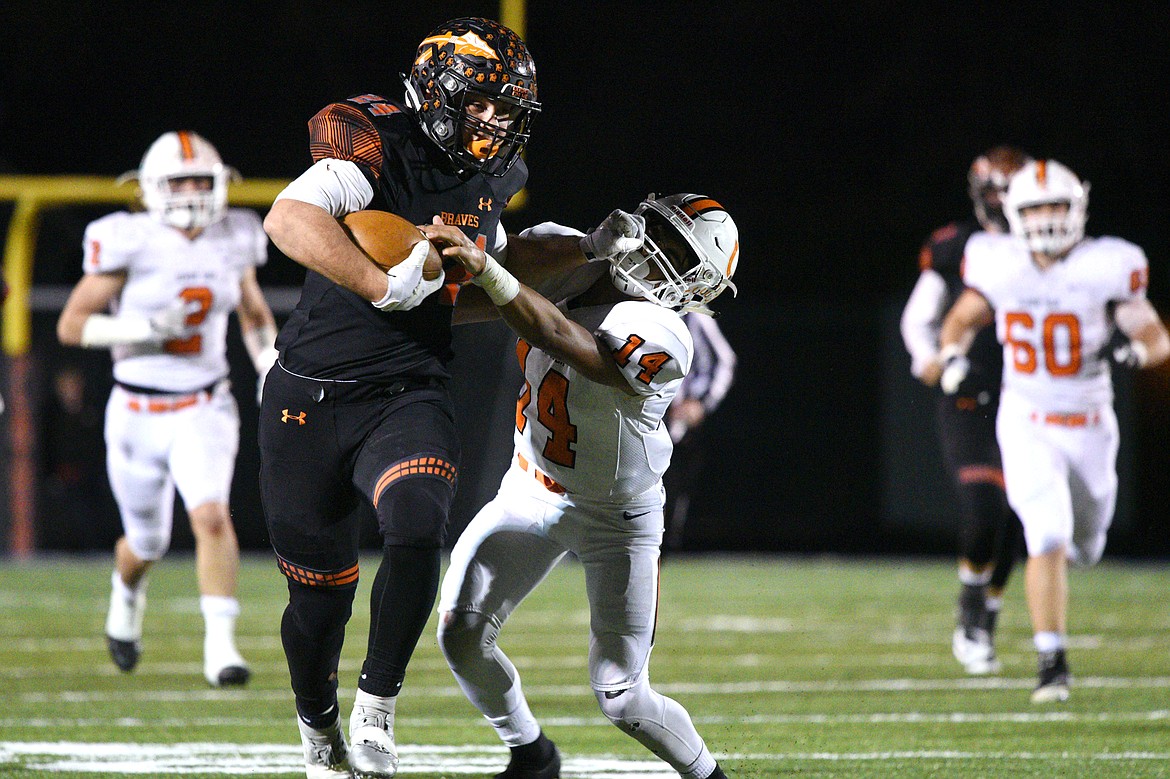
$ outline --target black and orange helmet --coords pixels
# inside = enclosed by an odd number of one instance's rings
[[[421,43],[409,74],[405,78],[407,101],[416,112],[423,132],[448,155],[459,172],[478,171],[497,176],[503,175],[512,167],[529,140],[530,127],[535,114],[540,111],[533,60],[524,42],[513,31],[493,20],[475,17],[450,20],[434,29]],[[465,106],[476,97],[490,99],[506,110],[506,122],[484,122],[468,115]]]

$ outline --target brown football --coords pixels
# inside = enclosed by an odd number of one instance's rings
[[[383,270],[388,270],[404,260],[417,242],[427,240],[420,230],[407,220],[393,213],[375,210],[360,210],[346,215],[341,221],[342,227],[351,239],[373,263]],[[431,245],[423,267],[423,277],[427,280],[433,280],[442,273],[442,259],[435,247]]]

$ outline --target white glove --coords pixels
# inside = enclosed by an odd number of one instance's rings
[[[388,280],[387,292],[381,300],[371,303],[378,309],[384,311],[407,310],[419,305],[423,299],[436,291],[443,286],[443,274],[434,280],[428,281],[422,278],[423,265],[431,248],[429,241],[423,240],[415,244],[407,258],[386,272]]]
[[[939,380],[940,386],[945,394],[952,395],[956,393],[970,371],[970,363],[966,355],[952,354],[944,361],[944,367]]]
[[[191,302],[178,297],[164,309],[153,314],[149,319],[151,333],[160,341],[177,338],[185,335],[189,329],[186,321],[190,313]]]
[[[645,236],[645,219],[639,215],[630,214],[616,208],[600,225],[579,241],[581,250],[589,261],[608,261],[614,257],[642,248]]]
[[[1131,369],[1141,369],[1148,363],[1148,349],[1144,343],[1139,341],[1132,341],[1114,349],[1112,353],[1113,361],[1119,365]]]

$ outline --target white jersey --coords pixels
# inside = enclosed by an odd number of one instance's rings
[[[983,294],[995,312],[997,336],[1004,349],[1003,390],[1021,396],[1038,409],[1056,412],[1074,412],[1096,409],[1113,401],[1109,361],[1103,352],[1112,332],[1111,303],[1143,298],[1148,280],[1148,265],[1144,252],[1136,245],[1115,237],[1088,238],[1076,245],[1066,257],[1044,270],[1035,264],[1025,243],[1011,235],[976,233],[966,244],[963,275],[965,284]]]
[[[679,314],[646,301],[625,301],[612,305],[587,307],[568,311],[566,316],[597,335],[613,350],[614,357],[636,395],[580,377],[574,369],[519,340],[518,353],[525,380],[518,402],[515,444],[517,453],[575,496],[615,502],[632,499],[658,486],[669,464],[673,444],[662,419],[684,376],[690,369],[694,348],[690,333]]]
[[[229,374],[225,343],[229,314],[239,305],[241,280],[247,268],[266,263],[268,241],[258,216],[253,210],[233,208],[193,240],[178,230],[155,220],[147,213],[116,212],[88,224],[84,239],[84,272],[89,273],[126,272],[126,282],[116,306],[116,311],[146,318],[172,305],[177,297],[189,301],[189,336],[164,342],[161,346],[149,344],[120,346],[112,349],[114,379],[125,384],[182,393],[206,386]]]

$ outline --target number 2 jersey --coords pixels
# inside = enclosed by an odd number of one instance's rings
[[[1076,245],[1064,258],[1043,270],[1033,260],[1025,243],[1014,236],[980,233],[973,236],[966,246],[963,275],[965,283],[983,295],[995,311],[996,332],[1004,353],[1003,388],[1047,411],[1085,410],[1112,402],[1112,383],[1106,347],[1112,334],[1112,304],[1145,297],[1148,275],[1147,258],[1140,247],[1116,237],[1087,238]]]
[[[204,388],[230,373],[225,350],[229,316],[240,304],[242,278],[248,268],[266,263],[268,240],[257,214],[249,209],[230,208],[193,240],[177,229],[159,222],[146,213],[115,212],[90,223],[85,230],[83,268],[86,274],[125,272],[127,281],[115,306],[115,312],[147,318],[172,306],[179,298],[188,302],[187,335],[161,343],[113,346],[112,351],[114,380],[125,384],[178,393]]]
[[[656,486],[670,463],[672,443],[662,418],[693,361],[693,339],[679,314],[650,302],[634,300],[607,305],[570,309],[565,315],[599,337],[609,348],[634,394],[580,377],[574,369],[519,339],[517,351],[525,381],[517,405],[515,442],[516,452],[575,495],[617,503],[635,497]]]

